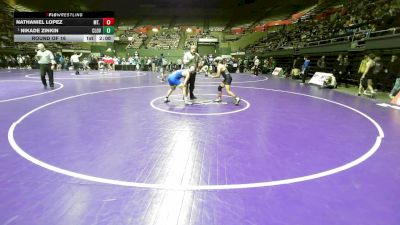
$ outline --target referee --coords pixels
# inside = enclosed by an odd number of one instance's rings
[[[51,89],[54,89],[54,84],[53,71],[55,67],[56,63],[54,59],[54,56],[52,52],[48,50],[46,50],[44,45],[42,44],[38,44],[37,48],[38,48],[36,56],[40,69],[40,73],[41,79],[45,89],[47,89],[47,84],[45,76],[47,72],[47,74],[49,78],[49,84]]]
[[[184,70],[185,69],[189,69],[190,71],[190,77],[188,83],[188,87],[190,95],[190,99],[192,100],[197,99],[193,92],[195,87],[196,71],[198,66],[199,58],[200,60],[200,55],[196,52],[197,48],[194,44],[190,47],[190,51],[186,52],[183,57]]]

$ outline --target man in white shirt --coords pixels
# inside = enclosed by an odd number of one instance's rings
[[[259,67],[260,61],[257,56],[255,56],[254,61],[254,75],[258,76],[259,71]]]
[[[183,61],[184,69],[189,69],[190,73],[190,78],[188,82],[188,87],[190,95],[190,99],[193,100],[198,98],[193,93],[195,86],[196,72],[198,65],[200,59],[201,59],[200,55],[196,52],[197,48],[194,44],[190,47],[190,51],[186,52],[183,57]]]
[[[75,72],[76,70],[75,75],[79,75],[79,68],[81,67],[79,58],[83,55],[82,54],[81,52],[78,56],[78,54],[76,51],[71,57],[70,59],[72,64],[73,64],[73,65]]]
[[[166,79],[166,68],[168,64],[168,62],[165,58],[163,54],[164,53],[161,53],[158,64],[159,70],[161,74],[161,80],[163,83]]]
[[[36,57],[37,60],[40,68],[40,72],[41,80],[43,84],[45,89],[47,89],[47,84],[45,76],[47,72],[47,74],[49,78],[49,84],[51,89],[54,89],[54,84],[53,71],[55,67],[56,63],[54,59],[54,56],[52,52],[48,50],[46,50],[44,45],[42,44],[38,44],[37,47],[38,49],[35,51],[37,52]]]

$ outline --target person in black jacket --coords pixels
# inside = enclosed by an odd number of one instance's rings
[[[399,56],[393,55],[390,62],[388,66],[388,72],[389,76],[395,79],[395,82],[391,91],[389,95],[390,98],[394,98],[398,93],[400,90],[400,61],[398,57]]]
[[[343,81],[343,77],[342,73],[343,73],[342,69],[343,65],[343,58],[342,54],[339,54],[338,57],[335,62],[333,66],[333,73],[334,75],[337,79],[337,86],[341,86],[340,85]]]
[[[326,68],[325,57],[324,54],[317,62],[317,67],[319,72],[326,72]]]
[[[348,86],[347,80],[349,79],[350,73],[350,63],[348,57],[348,55],[345,55],[345,57],[343,59],[342,65],[340,67],[340,73],[342,77],[342,80],[345,84],[346,89]]]

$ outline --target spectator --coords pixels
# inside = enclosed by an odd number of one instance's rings
[[[342,77],[342,80],[345,84],[346,89],[348,86],[347,80],[349,79],[350,71],[350,63],[348,57],[348,55],[345,55],[344,59],[343,57],[343,62],[340,69],[340,73]]]
[[[322,72],[326,72],[326,68],[325,57],[324,55],[317,61],[317,65],[318,71]]]
[[[254,61],[254,69],[253,74],[256,76],[258,76],[259,70],[260,61],[257,56],[255,56]]]
[[[302,67],[301,73],[302,77],[302,84],[305,84],[306,76],[307,78],[310,66],[310,61],[307,56],[304,56],[304,61]]]
[[[342,54],[339,54],[334,64],[333,69],[333,73],[337,79],[337,85],[340,86],[340,85],[343,81],[343,58]]]
[[[395,81],[399,73],[400,69],[400,61],[398,57],[399,56],[393,55],[392,54],[391,59],[388,63],[385,70],[384,69],[385,74],[384,81],[384,85],[383,83],[385,90],[388,86],[391,90],[393,83],[393,81]]]
[[[390,98],[394,98],[398,93],[400,90],[400,75],[399,60],[397,56],[392,56],[392,61],[396,63],[397,64],[393,64],[393,67],[389,68],[390,73],[395,77],[395,83],[389,95]]]
[[[276,66],[276,61],[272,58],[274,57],[270,57],[268,60],[267,65],[267,71],[268,73],[273,72]]]
[[[374,61],[375,62],[375,66],[372,72],[373,73],[373,77],[372,80],[375,87],[379,84],[380,86],[378,87],[382,88],[381,84],[384,77],[384,68],[383,63],[381,57],[376,57]]]
[[[298,58],[294,58],[296,59],[294,60],[292,69],[291,73],[291,77],[293,80],[294,76],[296,78],[301,75],[300,70],[300,69],[302,65],[302,61],[301,61],[300,57],[296,57]]]

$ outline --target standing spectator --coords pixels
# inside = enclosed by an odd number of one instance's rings
[[[151,57],[147,57],[146,55],[145,60],[146,60],[145,69],[143,70],[147,71],[150,71],[151,65],[152,62]]]
[[[165,76],[166,67],[168,64],[167,60],[164,57],[163,53],[161,53],[160,57],[157,63],[159,65],[157,65],[159,69],[159,71],[161,74],[161,81],[164,82],[165,80],[166,74]]]
[[[337,85],[340,86],[340,85],[343,81],[343,77],[342,73],[343,73],[342,69],[343,65],[343,58],[342,54],[339,54],[338,57],[335,62],[333,68],[333,73],[336,78],[337,76]]]
[[[340,73],[342,76],[342,80],[345,84],[346,89],[348,86],[347,80],[349,79],[350,73],[350,63],[348,57],[348,55],[345,55],[345,58],[344,56],[342,64],[340,68]]]
[[[243,62],[244,66],[244,72],[247,72],[249,69],[249,61],[247,57],[246,57]]]
[[[256,76],[258,76],[259,70],[260,61],[257,56],[255,56],[254,61],[254,69],[253,74]]]
[[[116,65],[120,65],[120,61],[118,57],[116,56],[115,56],[112,58],[113,62],[112,67],[114,71],[116,66]],[[82,64],[82,68],[85,68],[83,66],[83,62]]]
[[[151,59],[151,70],[152,72],[156,72],[156,56],[152,58]]]
[[[216,64],[214,62],[214,58],[212,54],[209,54],[208,58],[208,62],[210,66],[209,67],[210,73],[216,72]]]
[[[302,84],[305,84],[306,76],[307,78],[310,66],[310,61],[307,56],[304,56],[304,61],[302,67],[301,73],[302,77]]]
[[[22,69],[24,65],[23,62],[24,61],[22,56],[20,55],[17,56],[17,61],[19,69]]]
[[[276,66],[276,61],[272,58],[274,57],[270,57],[268,61],[267,67],[268,73],[273,72]]]
[[[26,55],[25,58],[25,65],[26,65],[28,69],[32,69],[32,64],[31,66],[32,62],[31,57],[28,55]]]
[[[70,58],[68,57],[66,57],[65,60],[65,65],[67,70],[70,70],[71,64]]]
[[[90,64],[89,58],[85,58],[87,57],[83,58],[82,62],[81,66],[82,64],[82,70],[87,73],[88,73],[88,72],[90,69],[89,62]]]
[[[324,55],[317,61],[317,65],[318,71],[322,72],[326,72],[326,68],[325,57]]]
[[[291,78],[293,79],[294,77],[298,78],[296,77],[300,76],[300,69],[302,65],[301,62],[302,62],[300,58],[301,57],[296,57],[294,61],[293,60],[293,64],[291,72]]]
[[[385,70],[384,87],[386,90],[389,86],[389,89],[391,89],[393,84],[393,81],[395,81],[397,77],[400,70],[400,61],[397,55],[392,55],[390,62],[388,62],[388,63]]]
[[[242,73],[244,72],[244,68],[243,59],[241,58],[239,58],[238,62],[239,72]]]
[[[139,71],[140,70],[141,62],[139,55],[136,51],[135,54],[134,58],[135,64],[135,71]]]
[[[47,88],[47,84],[45,76],[47,72],[47,74],[49,78],[49,84],[51,89],[54,89],[54,84],[53,71],[55,67],[56,63],[55,62],[53,53],[50,51],[45,49],[45,46],[41,43],[37,45],[36,58],[40,67],[40,71],[41,79],[43,85],[46,90]]]
[[[60,64],[57,65],[57,70],[59,71],[63,69],[65,64],[65,60],[62,54],[61,56],[60,54],[59,61]]]
[[[59,69],[61,66],[61,64],[60,59],[61,55],[58,51],[55,55],[56,69],[57,71],[61,70]]]
[[[177,66],[178,68],[176,69],[182,69],[182,59],[177,59]]]
[[[0,55],[0,68],[4,68],[5,66],[5,62],[4,58]]]
[[[99,63],[97,57],[96,57],[93,55],[92,54],[90,61],[90,66],[92,70],[98,70],[99,68]]]
[[[383,63],[381,57],[377,56],[374,61],[375,62],[375,66],[373,72],[372,70],[373,76],[373,78],[372,78],[375,89],[379,85],[380,90],[382,87],[383,78],[384,74],[384,68]]]
[[[136,58],[133,56],[132,55],[129,59],[131,66],[132,64],[131,70],[135,71],[136,70],[137,62]]]
[[[269,64],[268,58],[266,58],[263,60],[262,67],[262,72],[266,74],[268,73],[268,62]]]
[[[396,80],[395,79],[395,83],[389,95],[390,98],[394,98],[398,93],[400,90],[400,68],[399,63],[400,63],[397,56],[392,56],[392,61],[394,61],[396,66],[389,68],[389,72],[392,73],[392,74]]]
[[[141,71],[145,71],[145,69],[147,61],[147,57],[141,57],[140,60],[140,69]]]

